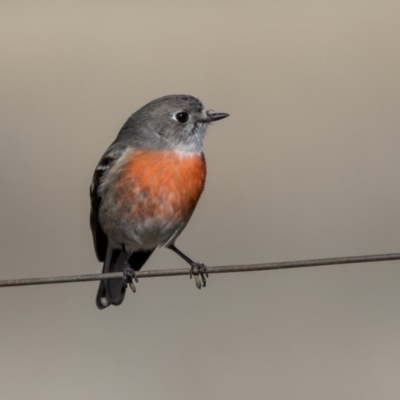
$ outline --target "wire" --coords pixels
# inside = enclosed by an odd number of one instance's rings
[[[400,253],[361,256],[330,258],[296,261],[243,265],[229,266],[207,267],[208,274],[221,273],[245,272],[284,269],[332,265],[336,265],[385,261],[400,260]],[[0,281],[0,287],[22,286],[46,284],[95,281],[122,278],[122,272],[117,273],[95,274],[91,274],[67,276],[42,278],[16,279]],[[176,269],[141,271],[136,272],[138,278],[190,275],[190,268],[185,269]]]

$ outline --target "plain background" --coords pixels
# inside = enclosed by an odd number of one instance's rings
[[[0,7],[0,241],[1,279],[96,273],[102,271],[94,253],[89,226],[89,186],[94,167],[129,115],[148,101],[166,94],[185,93],[199,97],[207,107],[232,115],[209,129],[205,147],[208,169],[206,189],[191,222],[177,242],[188,255],[211,266],[399,252],[400,43],[400,2],[396,1],[173,1],[1,2]],[[128,293],[122,306],[100,311],[94,306],[97,282],[0,289],[0,397],[8,400],[177,399],[238,399],[355,400],[398,399],[400,391],[400,261],[380,263],[211,276],[207,288],[199,291],[188,277],[141,279],[136,295]],[[168,250],[158,250],[145,267],[149,269],[185,267],[184,262]]]

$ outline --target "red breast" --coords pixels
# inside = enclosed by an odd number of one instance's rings
[[[120,173],[114,189],[117,194],[117,201],[126,216],[143,221],[147,218],[167,220],[178,222],[189,219],[196,205],[204,187],[206,172],[206,166],[203,154],[182,154],[172,151],[137,150],[128,156],[126,164]]]

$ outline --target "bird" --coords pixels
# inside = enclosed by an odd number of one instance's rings
[[[109,147],[101,158],[94,172],[90,189],[91,208],[90,215],[90,223],[97,260],[103,263],[103,273],[122,272],[122,279],[101,280],[96,298],[96,305],[101,310],[111,305],[118,306],[123,302],[128,284],[134,292],[138,281],[136,272],[140,270],[156,248],[169,248],[190,265],[191,276],[196,272],[201,278],[196,279],[196,286],[200,288],[206,286],[207,269],[205,265],[194,261],[176,247],[175,242],[189,221],[203,191],[206,177],[206,163],[203,151],[203,142],[207,127],[213,122],[226,118],[230,114],[206,110],[200,100],[190,95],[168,95],[149,102],[131,115],[122,127],[113,143]]]

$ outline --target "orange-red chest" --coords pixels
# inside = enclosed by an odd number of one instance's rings
[[[120,173],[115,187],[117,195],[117,201],[126,217],[130,217],[139,220],[151,219],[155,221],[167,220],[177,222],[188,219],[192,213],[204,188],[206,173],[206,167],[203,154],[182,154],[171,151],[160,151],[138,150],[128,156],[125,166]]]

